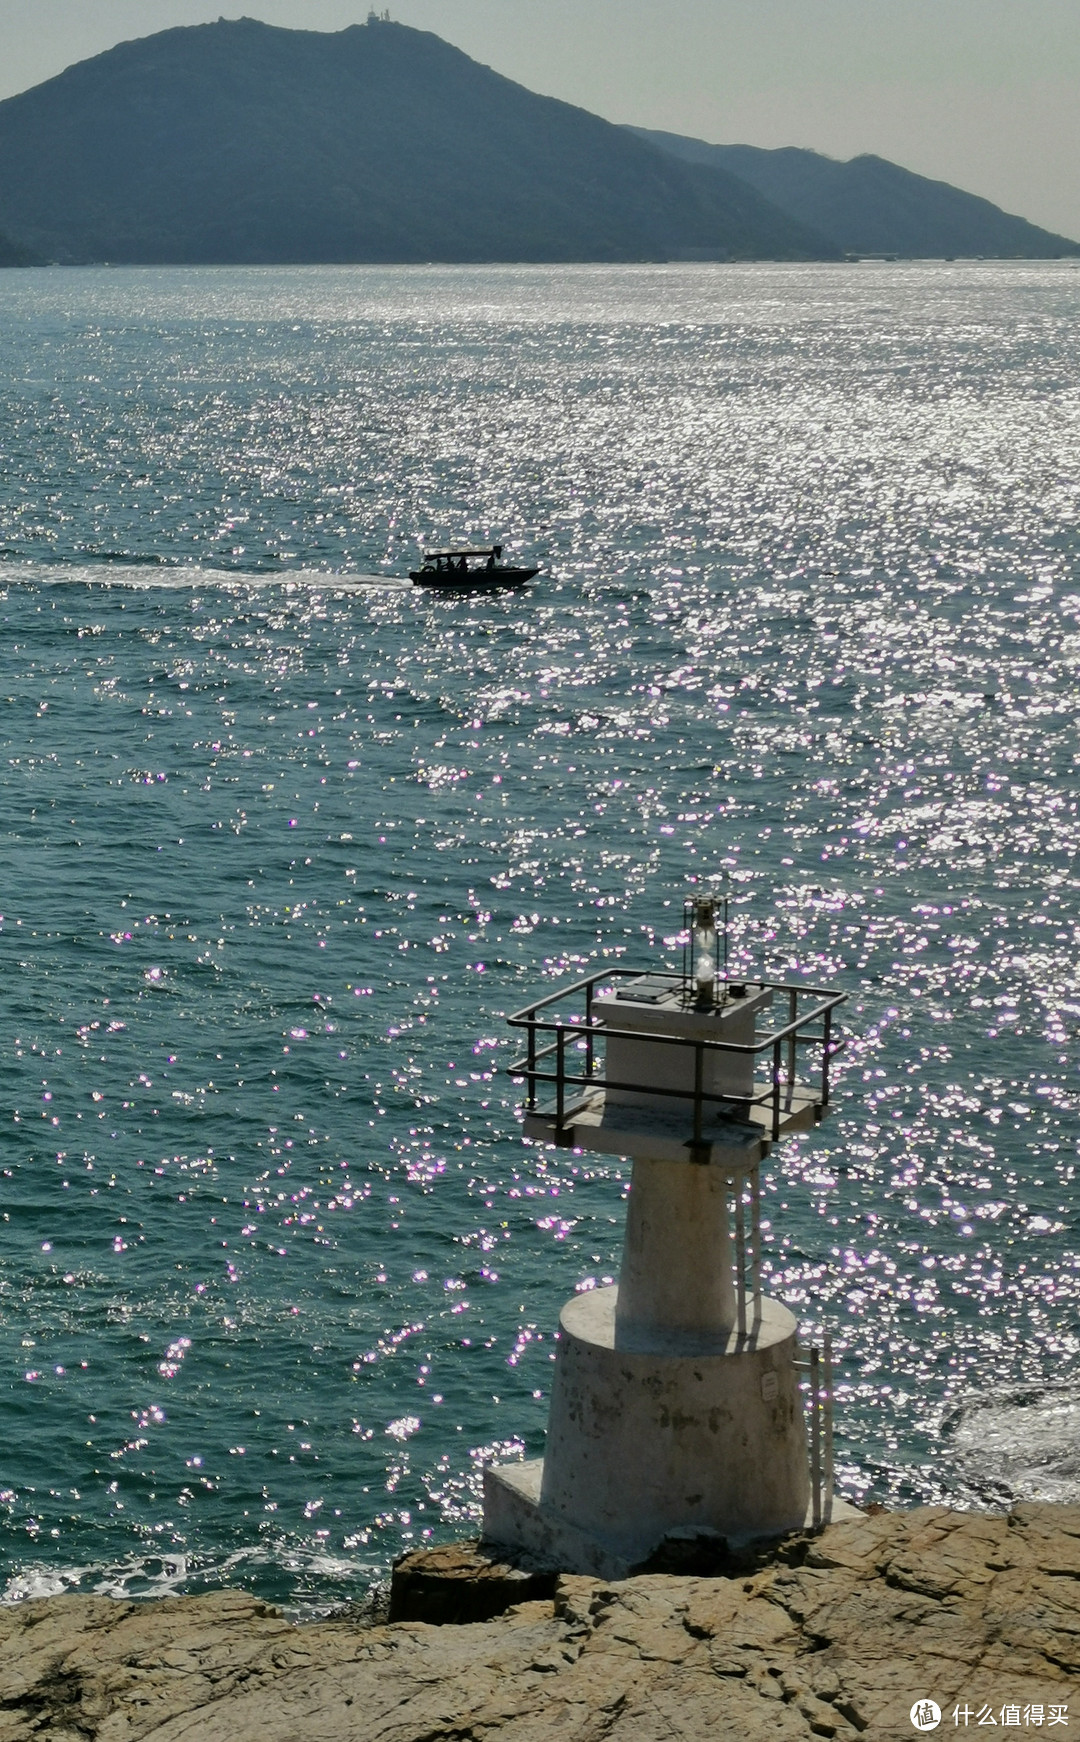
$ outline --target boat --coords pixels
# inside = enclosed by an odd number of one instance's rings
[[[444,590],[463,591],[479,591],[497,588],[516,588],[524,585],[539,572],[537,567],[520,567],[502,563],[502,544],[496,544],[491,547],[448,551],[425,554],[420,568],[409,573],[413,584]]]

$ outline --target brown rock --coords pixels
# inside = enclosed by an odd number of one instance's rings
[[[501,1617],[442,1627],[414,1621],[365,1628],[348,1619],[294,1627],[272,1609],[238,1592],[134,1605],[97,1598],[62,1597],[0,1609],[0,1742],[717,1742],[807,1742],[813,1737],[912,1742],[909,1708],[917,1697],[935,1698],[946,1714],[941,1733],[955,1734],[953,1706],[1070,1705],[1068,1731],[1080,1720],[1080,1508],[1025,1506],[1008,1518],[925,1509],[836,1525],[796,1551],[735,1577],[641,1576],[618,1583],[566,1576],[548,1596],[530,1595],[528,1577],[466,1544],[407,1558],[409,1598],[455,1611],[524,1596]]]
[[[460,1625],[490,1620],[513,1606],[538,1599],[551,1600],[555,1594],[556,1576],[547,1572],[530,1572],[499,1558],[498,1553],[471,1539],[434,1548],[413,1551],[397,1561],[392,1569],[389,1621],[421,1621],[438,1625]]]

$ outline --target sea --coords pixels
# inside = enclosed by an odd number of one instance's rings
[[[620,1161],[523,1140],[506,1015],[594,967],[677,964],[683,898],[696,879],[729,876],[731,964],[846,992],[832,1117],[774,1149],[764,1169],[765,1287],[836,1350],[836,1487],[855,1502],[1003,1507],[1020,1498],[1080,1499],[1080,1264],[1076,1202],[1080,1005],[1080,267],[1065,262],[8,271],[0,276],[0,1588],[7,1601],[66,1590],[140,1596],[235,1584],[306,1616],[361,1600],[404,1549],[476,1531],[483,1465],[542,1453],[558,1312],[565,1298],[617,1275],[629,1179]],[[421,549],[496,541],[542,570],[527,592],[442,598],[408,584]]]

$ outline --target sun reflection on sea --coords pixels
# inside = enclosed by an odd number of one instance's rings
[[[1080,282],[1067,263],[1040,266],[541,269],[47,275],[3,290],[9,375],[0,517],[6,845],[0,907],[7,1079],[0,1262],[8,1447],[0,1505],[11,1596],[58,1588],[138,1592],[233,1579],[300,1607],[326,1606],[381,1572],[400,1548],[473,1524],[483,1463],[541,1449],[558,1304],[617,1273],[627,1178],[619,1164],[521,1143],[504,1015],[585,962],[658,960],[675,947],[686,875],[724,860],[732,867],[734,958],[843,985],[851,1031],[832,1124],[775,1154],[765,1190],[767,1282],[815,1333],[827,1318],[838,1350],[840,1487],[853,1498],[981,1503],[1068,1490],[1066,1443],[1080,1393],[1076,1217],[1078,752],[1077,405],[1068,391]],[[399,583],[419,539],[490,538],[527,537],[545,572],[524,597],[436,598]]]

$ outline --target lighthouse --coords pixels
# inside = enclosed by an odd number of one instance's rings
[[[619,1283],[574,1294],[561,1311],[544,1458],[490,1467],[484,1474],[484,1538],[536,1564],[616,1579],[650,1564],[667,1542],[702,1536],[739,1544],[788,1532],[828,1516],[831,1504],[831,1395],[827,1350],[800,1354],[793,1313],[761,1290],[760,1166],[775,1144],[820,1122],[829,1111],[830,1063],[840,1047],[832,1017],[844,993],[794,980],[740,979],[728,970],[726,902],[698,889],[684,904],[681,970],[605,969],[539,1000],[510,1018],[525,1047],[510,1069],[524,1085],[523,1133],[548,1144],[629,1158],[632,1174]]]

